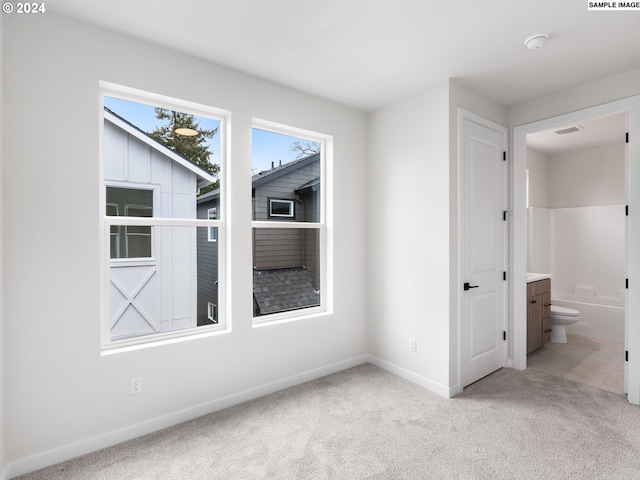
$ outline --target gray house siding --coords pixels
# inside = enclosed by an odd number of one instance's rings
[[[320,217],[319,200],[320,156],[314,155],[252,176],[252,197],[253,219],[260,221],[279,221],[290,222],[292,228],[281,229],[261,228],[253,230],[254,288],[254,316],[319,305],[319,230],[299,228],[299,222],[318,222]],[[198,230],[198,325],[210,324],[208,317],[208,301],[218,306],[218,243],[208,241],[208,230],[203,228]],[[269,199],[290,200],[295,204],[293,218],[269,216]],[[219,208],[219,196],[215,191],[198,197],[197,218],[206,219],[210,208]]]
[[[296,189],[320,176],[320,165],[318,160],[310,164],[277,178],[254,189],[253,206],[253,219],[262,221],[269,220],[292,221],[292,229],[254,229],[254,268],[258,270],[277,268],[289,268],[305,266],[309,257],[307,252],[312,253],[315,246],[309,243],[309,237],[316,237],[315,233],[307,232],[303,229],[295,228],[295,222],[317,222],[319,217],[317,194],[297,194]],[[269,199],[294,200],[294,218],[277,218],[269,217]]]
[[[208,302],[218,305],[218,243],[209,241],[209,235],[208,228],[199,227],[197,234],[197,269],[198,273],[197,290],[197,326],[208,325],[213,323],[208,317]],[[219,201],[217,198],[205,203],[198,202],[197,213],[197,218],[202,219],[208,219],[208,210],[211,208],[218,208]]]

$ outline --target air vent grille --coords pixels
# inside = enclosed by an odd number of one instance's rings
[[[583,130],[584,130],[584,127],[580,125],[575,125],[577,126],[573,126],[555,131],[555,133],[559,135],[563,135],[576,132]]]

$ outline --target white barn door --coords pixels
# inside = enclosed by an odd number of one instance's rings
[[[152,261],[141,260],[131,263],[120,263],[112,261],[110,272],[110,327],[112,340],[134,337],[157,332],[161,330],[158,320],[160,283],[157,265]]]
[[[461,177],[462,181],[461,202],[462,223],[461,228],[461,265],[462,283],[460,289],[462,313],[460,338],[461,386],[464,387],[506,365],[507,283],[506,279],[507,245],[507,163],[504,159],[507,141],[506,129],[486,123],[487,127],[467,118],[463,118],[461,144]]]

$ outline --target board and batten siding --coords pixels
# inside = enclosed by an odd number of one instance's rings
[[[153,189],[153,217],[196,218],[196,203],[197,177],[195,173],[180,165],[162,153],[105,119],[104,126],[104,168],[106,185],[124,188]],[[196,327],[196,230],[188,227],[152,227],[152,256],[147,267],[153,263],[160,281],[146,287],[154,290],[143,292],[146,297],[152,296],[157,299],[149,302],[149,307],[154,309],[155,325],[149,325],[133,315],[121,319],[118,323],[118,337]],[[129,278],[130,283],[143,274],[132,271],[137,267],[119,266],[115,269],[112,262],[111,274]],[[112,316],[120,306],[112,305]],[[131,325],[122,324],[123,320]]]

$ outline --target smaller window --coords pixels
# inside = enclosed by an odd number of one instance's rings
[[[278,199],[269,199],[269,217],[290,218],[295,218],[294,200]]]
[[[217,227],[209,227],[208,234],[208,241],[212,242],[216,242],[217,240]],[[208,219],[211,220],[217,220],[217,207],[212,208],[208,209]]]
[[[217,305],[214,304],[210,302],[208,302],[208,319],[214,323],[215,324],[219,323],[218,322]]]
[[[112,187],[108,186],[106,190],[106,216],[153,217],[153,190]],[[147,258],[152,256],[152,231],[150,226],[120,226],[112,225],[110,234],[111,240],[111,258]]]

